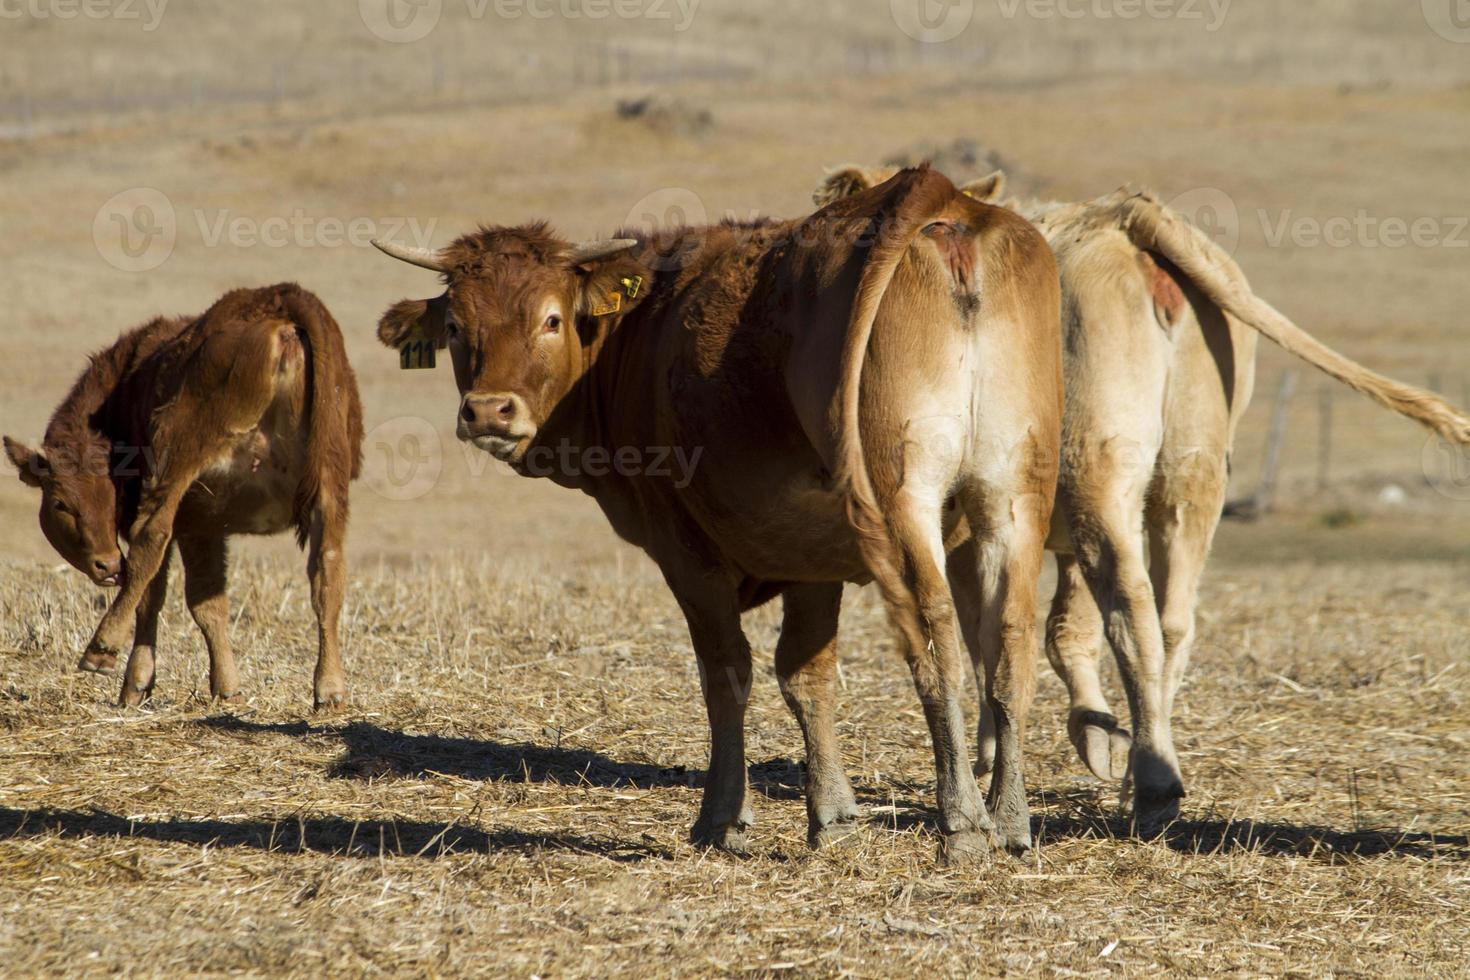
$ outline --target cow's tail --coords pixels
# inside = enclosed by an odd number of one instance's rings
[[[361,465],[361,411],[340,328],[328,310],[314,294],[293,284],[282,287],[281,299],[284,312],[304,335],[307,349],[306,401],[308,408],[307,431],[307,460],[293,506],[298,545],[306,545],[313,515],[321,500],[324,482],[334,470],[346,469],[351,479],[358,477]],[[344,480],[336,505],[344,511],[348,505]]]
[[[1470,444],[1470,418],[1436,394],[1380,375],[1323,344],[1254,293],[1236,263],[1212,240],[1149,194],[1121,190],[1108,201],[1135,246],[1162,255],[1183,272],[1212,303],[1294,355],[1392,411],[1416,421],[1453,443]]]
[[[900,192],[895,207],[884,209],[859,280],[841,356],[839,393],[840,419],[836,482],[845,494],[849,520],[855,531],[865,563],[887,600],[896,626],[910,635],[910,642],[922,642],[920,613],[916,596],[907,581],[902,553],[890,532],[874,488],[862,436],[860,415],[863,369],[881,303],[911,243],[955,192],[947,179],[925,166],[915,175],[907,171],[900,177],[911,181],[907,193]]]

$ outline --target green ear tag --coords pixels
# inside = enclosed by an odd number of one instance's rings
[[[441,345],[417,330],[410,334],[399,348],[401,370],[432,369],[436,367],[436,351]]]

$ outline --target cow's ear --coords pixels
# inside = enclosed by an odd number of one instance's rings
[[[1005,190],[1006,178],[1004,171],[997,170],[987,176],[962,185],[960,189],[965,195],[984,203],[991,203],[1001,198]]]
[[[649,270],[631,254],[624,252],[575,266],[576,271],[582,281],[578,300],[579,317],[593,319],[626,313],[643,299],[649,286]]]
[[[420,338],[440,342],[445,337],[445,315],[448,304],[446,294],[429,300],[403,300],[390,307],[380,319],[378,327],[378,338],[385,346],[397,349],[413,338]]]
[[[44,477],[50,475],[50,466],[44,454],[6,436],[3,440],[5,452],[10,461],[17,467],[21,481],[30,486],[41,488]]]
[[[826,177],[813,194],[813,202],[820,207],[864,191],[882,182],[878,173],[863,167],[849,164],[829,169]]]

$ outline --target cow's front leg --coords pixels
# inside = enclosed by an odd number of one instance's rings
[[[168,566],[171,552],[169,548],[162,565],[151,582],[137,611],[134,633],[134,644],[126,666],[120,697],[120,704],[125,707],[138,706],[150,697],[154,688],[156,667],[155,654],[159,622],[167,593]]]
[[[227,589],[227,540],[222,537],[188,537],[180,539],[179,544],[185,575],[185,598],[191,614],[205,640],[209,661],[209,687],[212,699],[227,700],[237,697],[240,688],[239,677],[228,634],[229,608]]]
[[[782,694],[801,728],[805,740],[808,843],[816,848],[846,836],[854,831],[861,815],[839,753],[834,728],[836,697],[836,638],[842,593],[842,583],[791,586],[783,595],[783,624],[774,660]]]
[[[747,797],[747,776],[744,752],[744,718],[751,682],[751,652],[740,625],[738,600],[734,586],[727,589],[702,580],[696,588],[671,580],[685,613],[700,671],[700,677],[711,733],[711,747],[703,802],[690,836],[692,842],[744,855],[748,849],[746,832],[754,820]]]
[[[155,490],[146,497],[132,535],[122,587],[100,622],[81,659],[77,669],[94,670],[97,662],[116,657],[128,638],[130,623],[169,553],[173,522],[182,492]]]

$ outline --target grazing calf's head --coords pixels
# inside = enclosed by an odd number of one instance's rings
[[[6,436],[3,443],[7,456],[18,469],[22,483],[41,489],[40,526],[46,538],[64,559],[100,585],[119,585],[125,564],[118,543],[116,488],[109,471],[109,450],[102,444],[89,444],[78,450],[68,446],[48,446],[44,451],[33,449]]]
[[[520,463],[542,425],[585,373],[606,334],[606,325],[634,303],[646,270],[625,252],[637,242],[625,238],[574,245],[556,238],[543,223],[513,228],[487,228],[463,237],[439,252],[375,241],[379,248],[393,257],[440,272],[448,289],[430,300],[404,300],[391,307],[380,320],[378,337],[386,346],[399,348],[417,339],[449,347],[460,396],[457,436],[511,464]]]

